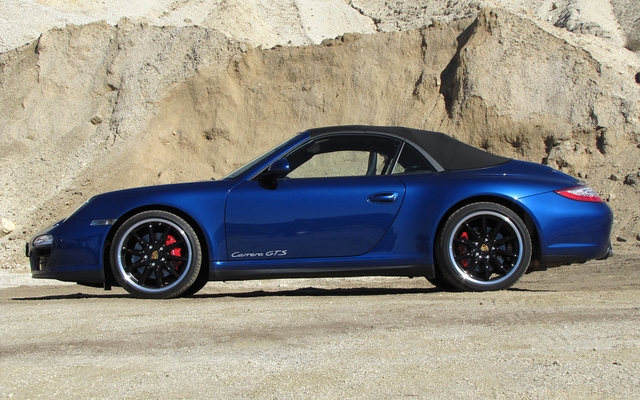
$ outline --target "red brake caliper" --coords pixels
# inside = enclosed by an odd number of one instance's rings
[[[468,249],[467,246],[461,244],[458,248],[459,254],[463,254],[467,253]],[[463,268],[467,268],[469,264],[469,259],[466,258],[459,261],[462,263]],[[459,236],[463,240],[467,240],[470,238],[469,237],[466,231]]]
[[[177,241],[173,236],[169,235],[168,235],[164,246],[168,246],[177,242]],[[177,247],[170,251],[170,255],[176,257],[180,257],[181,255],[181,249]],[[172,261],[172,264],[177,271],[181,265],[181,261]]]

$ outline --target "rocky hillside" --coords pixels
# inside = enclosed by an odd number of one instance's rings
[[[38,229],[65,215],[96,192],[141,185],[218,178],[282,140],[307,127],[341,124],[401,125],[441,131],[494,153],[544,163],[583,178],[601,193],[617,215],[612,239],[618,251],[640,251],[640,55],[640,6],[636,0],[483,1],[269,0],[114,0],[109,7],[87,0],[8,0],[0,3],[0,171],[1,267],[24,267],[23,242]]]

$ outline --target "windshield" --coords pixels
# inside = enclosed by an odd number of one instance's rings
[[[293,142],[297,142],[302,134],[300,134],[278,145],[274,148],[263,154],[259,156],[243,166],[227,175],[222,179],[228,179],[232,180],[237,178],[246,172],[257,166],[274,155],[283,151],[290,146]]]

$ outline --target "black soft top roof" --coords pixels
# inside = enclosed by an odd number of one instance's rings
[[[325,134],[338,133],[381,134],[393,135],[411,143],[426,153],[446,171],[450,171],[483,168],[502,164],[512,159],[491,154],[455,139],[443,133],[402,127],[360,126],[335,126],[333,127],[318,128],[307,130],[312,137]]]

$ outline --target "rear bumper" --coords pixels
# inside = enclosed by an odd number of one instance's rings
[[[609,258],[609,257],[613,255],[613,249],[611,244],[610,243],[606,253],[603,257],[597,259],[600,260],[605,260]]]
[[[544,265],[553,265],[583,262],[594,259],[602,259],[610,256],[612,252],[610,235],[613,223],[613,213],[605,203],[583,202],[567,199],[552,192],[521,199],[521,203],[529,210],[529,215],[535,217],[534,223],[538,232],[540,261]]]

